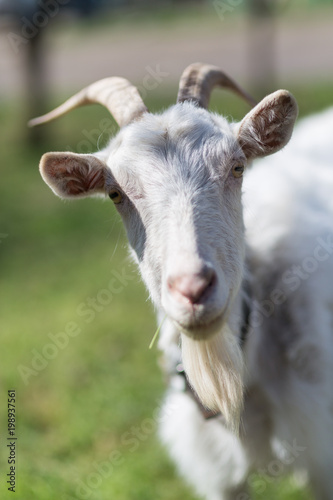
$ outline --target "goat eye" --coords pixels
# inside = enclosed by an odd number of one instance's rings
[[[235,165],[232,170],[233,176],[237,178],[242,177],[245,168],[243,164],[237,164],[239,165]]]
[[[112,190],[109,194],[110,199],[116,204],[117,204],[121,203],[122,199],[123,198],[121,193],[117,190]]]

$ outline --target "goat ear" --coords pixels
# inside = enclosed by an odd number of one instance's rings
[[[269,155],[276,152],[285,146],[290,139],[298,112],[298,107],[295,98],[287,90],[280,90],[271,94],[266,97],[246,115],[239,125],[237,139],[247,159],[250,160],[259,157]]]
[[[99,193],[105,193],[105,187],[107,175],[110,175],[109,170],[104,163],[93,155],[78,154],[67,152],[51,152],[43,155],[40,164],[40,172],[43,179],[53,191],[57,195],[63,198],[71,198],[84,197]]]

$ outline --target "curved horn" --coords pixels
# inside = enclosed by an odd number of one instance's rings
[[[105,106],[114,117],[120,127],[124,126],[136,119],[148,110],[142,100],[137,89],[127,79],[116,77],[110,77],[98,81],[85,88],[75,95],[70,98],[64,103],[52,111],[40,117],[30,120],[28,125],[32,127],[38,125],[48,122],[65,114],[71,110],[83,105],[95,103],[99,103]]]
[[[207,109],[211,92],[215,86],[218,86],[228,88],[241,97],[253,107],[258,103],[244,90],[221,70],[216,66],[200,63],[195,63],[188,66],[184,71],[180,80],[177,102],[191,101],[195,103],[200,107]]]

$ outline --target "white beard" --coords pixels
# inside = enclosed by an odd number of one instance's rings
[[[237,434],[239,430],[241,412],[243,404],[243,361],[242,352],[237,339],[228,325],[224,325],[221,331],[208,340],[193,340],[182,333],[182,356],[184,368],[189,382],[197,394],[203,405],[213,411],[220,411],[225,419],[228,427]]]

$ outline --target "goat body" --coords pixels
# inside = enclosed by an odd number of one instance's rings
[[[333,464],[333,362],[332,322],[333,304],[332,284],[333,268],[333,186],[332,163],[333,147],[329,135],[333,125],[333,109],[300,121],[295,130],[292,139],[285,149],[271,157],[258,160],[244,177],[243,198],[246,244],[246,258],[245,279],[250,285],[243,290],[244,300],[250,301],[250,322],[243,353],[245,368],[244,380],[245,396],[241,419],[240,435],[236,436],[226,429],[222,415],[206,421],[195,400],[180,381],[174,366],[181,361],[181,349],[176,350],[177,336],[170,325],[165,327],[160,340],[160,347],[167,355],[171,381],[165,404],[169,417],[161,421],[160,435],[183,474],[202,496],[211,500],[250,500],[249,485],[258,493],[264,493],[270,480],[293,470],[304,480],[304,470],[317,500],[329,500],[333,498],[332,468]],[[253,475],[253,471],[260,471],[260,476]]]
[[[41,160],[42,177],[59,196],[73,198],[102,193],[113,199],[125,225],[133,256],[161,317],[166,316],[159,341],[170,382],[165,401],[166,418],[161,418],[160,434],[182,473],[200,494],[211,500],[249,500],[248,483],[254,480],[254,489],[264,491],[265,479],[250,474],[257,469],[275,476],[290,469],[307,471],[316,500],[333,500],[333,399],[331,385],[333,370],[332,316],[333,308],[330,278],[333,274],[333,175],[330,169],[332,155],[324,140],[333,123],[333,111],[299,124],[291,144],[271,158],[262,158],[250,169],[252,160],[275,153],[288,143],[297,113],[296,101],[287,91],[279,91],[265,98],[237,125],[205,110],[211,87],[217,83],[231,88],[251,102],[251,98],[220,71],[209,66],[196,64],[184,71],[177,104],[159,115],[150,114],[129,82],[122,79],[108,79],[93,85],[35,124],[51,119],[82,103],[102,102],[114,113],[123,127],[104,150],[92,155],[79,155],[71,153],[47,153]],[[240,346],[244,304],[249,312],[245,344]],[[197,400],[220,414],[213,419],[205,420]],[[132,95],[131,104],[122,110],[119,95],[123,100],[127,91]],[[184,366],[189,384],[176,371],[181,362]]]

